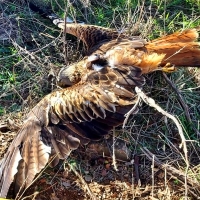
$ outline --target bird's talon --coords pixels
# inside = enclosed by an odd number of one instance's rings
[[[176,70],[175,66],[170,64],[171,63],[167,63],[163,68],[162,66],[162,71],[165,72],[170,73],[176,71]]]

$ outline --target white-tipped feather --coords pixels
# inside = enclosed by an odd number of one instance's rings
[[[92,66],[95,71],[99,71],[103,68],[105,68],[103,66],[95,64],[92,65]]]

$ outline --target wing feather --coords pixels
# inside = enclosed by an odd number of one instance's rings
[[[121,124],[124,119],[124,114],[130,107],[128,106],[135,103],[136,96],[133,89],[136,85],[140,86],[144,83],[144,79],[141,75],[141,70],[134,67],[126,66],[121,66],[119,69],[106,66],[97,71],[93,70],[84,75],[79,83],[69,88],[58,90],[46,96],[30,111],[24,124],[9,148],[1,164],[0,175],[1,192],[0,196],[6,197],[10,185],[15,178],[15,192],[21,191],[30,186],[34,178],[47,164],[51,157],[51,166],[55,166],[59,160],[67,158],[71,151],[78,148],[79,144],[85,144],[92,140],[96,140],[101,138],[114,126]],[[124,81],[127,77],[128,81]]]

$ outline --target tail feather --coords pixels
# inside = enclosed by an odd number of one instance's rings
[[[146,46],[148,52],[150,53],[165,54],[165,58],[162,60],[161,65],[165,65],[168,63],[174,64],[176,66],[200,66],[200,42],[196,42],[199,36],[198,31],[195,29],[191,29],[180,32],[177,32],[173,34],[161,37],[148,43]]]
[[[197,29],[187,29],[181,32],[180,31],[169,35],[163,36],[152,41],[153,44],[161,45],[166,43],[172,43],[187,42],[191,42],[196,41],[199,36],[198,31],[197,33]]]

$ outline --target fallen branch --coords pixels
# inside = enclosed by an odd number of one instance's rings
[[[184,110],[187,120],[191,123],[192,122],[189,112],[188,106],[186,105],[184,100],[180,92],[176,87],[167,76],[164,72],[163,75],[166,81],[172,88],[176,94],[181,105]]]
[[[125,126],[131,114],[133,114],[137,113],[138,109],[137,108],[140,101],[140,97],[139,96],[136,102],[130,111],[124,115],[125,117],[122,128],[124,129]]]
[[[189,164],[187,152],[188,152],[187,149],[186,140],[181,126],[177,119],[172,115],[163,110],[160,106],[156,104],[154,100],[146,95],[140,88],[136,87],[135,90],[138,96],[148,105],[155,108],[158,111],[164,115],[172,120],[176,125],[178,129],[178,131],[182,141],[180,145],[179,146],[181,149],[183,146],[183,152],[184,150],[185,157],[184,159],[187,166],[189,166]]]
[[[135,89],[136,92],[139,97],[148,105],[154,108],[159,112],[163,114],[165,116],[171,119],[176,125],[178,129],[178,131],[182,141],[180,145],[179,146],[181,149],[183,146],[183,151],[185,155],[185,158],[183,155],[183,158],[186,164],[185,174],[184,178],[185,176],[185,196],[187,199],[187,173],[189,168],[188,153],[186,142],[185,136],[184,136],[182,128],[180,124],[176,118],[172,115],[163,110],[160,106],[156,104],[154,100],[146,95],[141,89],[136,86]]]
[[[113,160],[112,164],[116,172],[117,170],[118,172],[116,161],[115,148],[115,126],[113,129],[113,139],[112,152],[112,162]]]
[[[176,94],[179,102],[181,105],[184,111],[186,117],[189,122],[192,126],[193,130],[198,134],[196,135],[200,135],[199,131],[193,126],[191,117],[189,111],[189,109],[187,105],[184,100],[183,96],[182,96],[180,91],[167,76],[164,72],[163,75],[166,81],[172,88]]]
[[[181,171],[168,164],[163,163],[152,153],[145,147],[142,147],[140,144],[140,148],[145,155],[146,155],[149,160],[154,161],[154,165],[161,169],[165,171],[166,170],[168,175],[170,175],[173,179],[177,179],[184,184],[185,182],[186,177],[187,179],[187,188],[194,197],[198,199],[198,198],[200,195],[200,184],[196,179],[184,176],[186,174]]]

